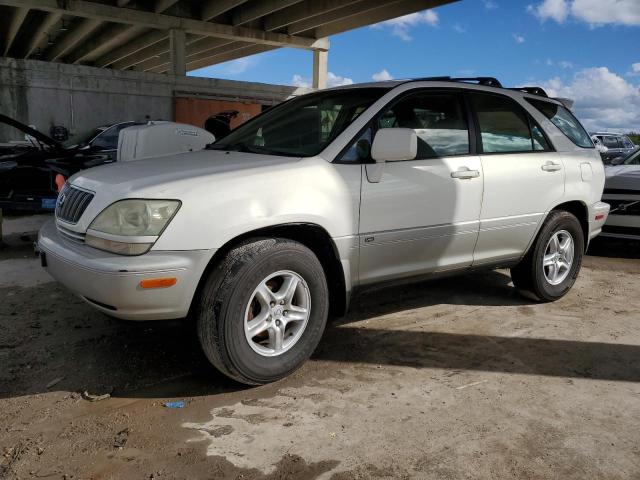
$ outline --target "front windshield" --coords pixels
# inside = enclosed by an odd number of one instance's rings
[[[239,127],[208,148],[214,149],[240,151],[252,153],[305,157],[317,155],[323,150],[363,112],[378,99],[387,92],[387,88],[376,87],[355,89],[334,90],[312,93],[289,100],[270,110]]]
[[[98,127],[73,135],[67,140],[61,143],[65,148],[69,148],[78,145],[82,145],[87,143],[95,137],[106,129],[106,127]]]

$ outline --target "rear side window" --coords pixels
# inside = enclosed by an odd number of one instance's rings
[[[563,106],[553,103],[536,99],[526,98],[526,101],[532,105],[550,120],[558,129],[576,145],[585,148],[594,148],[591,140],[588,134],[579,122],[571,112]]]
[[[493,95],[474,93],[471,98],[478,120],[481,137],[483,153],[506,153],[538,151],[549,151],[550,147],[539,126],[534,123],[517,103],[506,97]]]

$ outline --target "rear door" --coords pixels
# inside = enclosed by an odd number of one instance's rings
[[[542,130],[516,101],[504,95],[489,93],[470,92],[469,96],[478,124],[478,147],[485,179],[478,241],[474,255],[474,265],[516,258],[523,254],[546,212],[562,198],[564,193],[564,166],[561,159],[552,149]]]

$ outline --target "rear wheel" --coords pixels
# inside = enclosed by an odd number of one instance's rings
[[[197,325],[200,342],[207,357],[220,371],[240,382],[254,385],[272,382],[288,375],[304,363],[314,351],[323,333],[328,313],[328,290],[323,269],[316,256],[302,244],[284,239],[257,239],[243,244],[232,250],[211,274],[206,283],[197,310]]]
[[[544,302],[554,301],[565,295],[574,284],[581,267],[584,248],[584,235],[579,220],[572,214],[565,211],[553,211],[545,221],[539,233],[533,246],[521,262],[511,270],[512,279],[515,287],[525,295]]]

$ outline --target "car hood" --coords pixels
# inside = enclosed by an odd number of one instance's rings
[[[297,162],[299,158],[264,155],[236,152],[229,152],[213,150],[203,150],[201,151],[106,165],[79,172],[70,179],[71,184],[97,192],[109,190],[113,193],[117,193],[123,198],[144,194],[150,198],[181,198],[195,186],[205,184],[211,185],[212,177],[236,177],[258,171],[271,169]]]
[[[24,132],[25,133],[50,146],[59,149],[63,149],[62,145],[55,140],[39,131],[32,128],[12,118],[2,114],[0,114],[0,123],[6,124]]]
[[[640,193],[640,166],[636,165],[627,165],[623,166],[611,167],[616,171],[607,172],[607,176],[605,185],[605,189],[628,190],[638,190]]]

